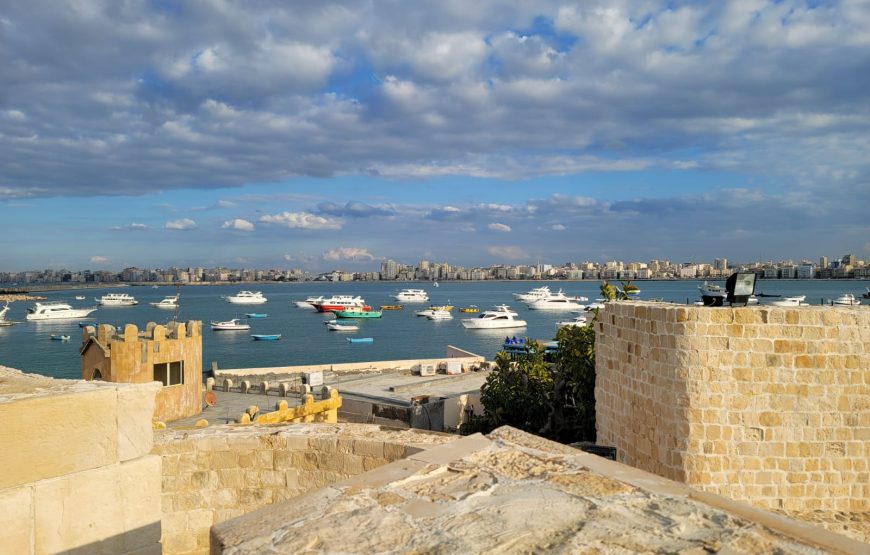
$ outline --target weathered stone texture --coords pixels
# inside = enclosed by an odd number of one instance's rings
[[[870,310],[864,308],[802,307],[793,309],[772,307],[712,308],[635,302],[608,304],[596,324],[596,392],[598,443],[617,446],[619,460],[635,467],[766,508],[858,512],[870,511],[870,348]]]
[[[154,452],[163,458],[162,475],[163,553],[175,555],[202,554],[209,552],[209,529],[212,525],[275,502],[283,501],[329,485],[404,457],[407,450],[448,442],[453,436],[407,430],[393,430],[363,425],[296,424],[280,426],[215,426],[205,429],[160,432],[156,437]]]

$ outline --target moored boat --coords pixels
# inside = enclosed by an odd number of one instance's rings
[[[326,327],[331,331],[359,331],[359,326],[355,324],[343,324],[338,322],[334,320],[329,321],[325,322]]]
[[[373,342],[373,338],[369,337],[363,338],[353,338],[347,337],[349,338],[346,338],[348,342],[353,343],[371,343]]]
[[[355,309],[348,309],[335,312],[335,315],[339,318],[382,318],[382,311]]]
[[[449,312],[453,310],[454,307],[451,305],[433,305],[425,309],[415,312],[415,316],[428,317],[434,312],[437,311],[445,311]]]
[[[253,319],[260,318],[267,318],[269,314],[265,313],[247,313],[244,315],[248,318],[255,318]]]
[[[564,327],[581,327],[589,324],[585,315],[578,315],[572,320],[566,321],[556,322],[555,327],[556,331]]]
[[[0,308],[0,326],[11,326],[13,322],[6,320],[6,315],[9,310],[9,306],[8,301],[1,310]]]
[[[280,334],[252,334],[251,336],[254,340],[269,341],[280,340],[283,336]]]
[[[401,310],[403,309],[403,305],[380,305],[379,309],[383,311],[394,310]]]
[[[447,320],[454,319],[450,311],[439,309],[438,310],[434,310],[426,317],[430,320]]]
[[[179,295],[174,295],[172,296],[167,296],[162,300],[158,302],[154,302],[148,303],[152,306],[163,309],[173,309],[179,307]]]
[[[85,296],[81,295],[76,295],[75,298],[75,300],[85,300],[86,298]]]
[[[462,307],[458,310],[463,313],[479,313],[480,311],[479,307],[475,305],[471,305],[467,307]]]
[[[244,319],[233,319],[221,322],[211,321],[211,329],[215,331],[249,330],[250,326]]]
[[[70,339],[70,335],[55,334],[51,334],[50,337],[51,340],[62,341],[69,341]]]
[[[428,294],[422,289],[403,289],[391,297],[394,299],[401,302],[425,302],[429,300]]]
[[[319,302],[319,301],[323,300],[324,296],[310,296],[303,301],[294,301],[294,304],[299,308],[311,309],[315,309],[315,303]]]
[[[772,302],[771,305],[781,307],[788,307],[807,306],[807,303],[805,302],[806,296],[804,295],[797,296],[784,297],[780,300]]]
[[[335,295],[319,300],[313,304],[318,312],[335,312],[355,308],[363,310],[371,310],[362,297],[358,296],[344,295]]]
[[[866,293],[865,291],[862,295],[862,297],[866,299],[870,299],[870,287],[868,287]]]
[[[97,309],[95,307],[80,309],[74,309],[69,304],[61,302],[36,302],[33,307],[29,308],[26,317],[27,321],[74,319],[84,318]]]
[[[95,298],[95,301],[99,304],[105,306],[132,306],[138,304],[138,301],[132,296],[126,293],[108,293],[99,298]]]
[[[266,303],[268,299],[259,291],[255,292],[243,290],[238,292],[236,295],[226,296],[222,297],[229,303],[234,304],[240,304],[253,305]]]
[[[462,325],[468,329],[496,329],[526,327],[527,323],[523,320],[518,320],[516,312],[511,311],[507,305],[498,305],[492,310],[485,311],[476,318],[461,320]]]
[[[543,287],[534,288],[527,292],[523,293],[513,293],[514,299],[524,302],[534,301],[542,298],[546,298],[552,294],[548,286],[541,286]]]
[[[573,297],[565,295],[561,289],[557,293],[548,295],[549,296],[530,301],[526,301],[528,308],[532,310],[583,310],[585,307],[577,301],[584,300],[589,300],[584,297]]]
[[[857,299],[853,294],[849,293],[844,293],[837,298],[832,301],[834,305],[847,306],[856,306],[861,304],[860,299]]]

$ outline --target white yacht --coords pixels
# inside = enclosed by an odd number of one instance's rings
[[[315,309],[315,303],[322,301],[325,298],[322,296],[310,296],[303,301],[294,301],[294,304],[299,308],[311,309]]]
[[[775,301],[770,304],[773,306],[784,307],[788,307],[807,306],[807,303],[805,302],[806,296],[804,295],[797,296],[785,297],[780,300]]]
[[[167,296],[162,300],[158,302],[154,302],[148,303],[152,306],[163,309],[173,309],[179,307],[179,295],[174,295],[172,296]]]
[[[232,296],[225,296],[224,298],[228,303],[235,304],[245,304],[254,305],[266,303],[268,299],[259,291],[255,292],[247,291],[244,290]]]
[[[510,310],[507,305],[498,305],[492,310],[482,312],[477,318],[461,320],[462,325],[468,329],[496,329],[526,327],[526,321],[517,319],[517,313]]]
[[[589,300],[584,297],[570,297],[564,294],[561,289],[556,293],[546,297],[531,301],[526,301],[528,308],[534,310],[583,310],[585,307],[577,301],[584,300]]]
[[[83,295],[77,295],[76,297],[75,295],[75,300],[84,300],[87,298]]]
[[[391,297],[397,301],[404,302],[425,302],[429,300],[428,294],[422,289],[403,289]]]
[[[861,304],[861,300],[857,298],[851,293],[845,293],[840,295],[837,299],[833,300],[833,304],[837,305],[846,306],[856,306]]]
[[[138,304],[138,301],[132,296],[126,293],[108,293],[99,298],[95,298],[95,301],[99,304],[105,306],[132,306]]]
[[[442,309],[435,309],[430,312],[426,317],[430,320],[449,320],[454,319],[450,311]]]
[[[69,304],[62,302],[52,302],[44,303],[36,302],[33,307],[29,308],[26,317],[27,321],[74,319],[84,318],[97,309],[95,307],[80,309],[75,309]]]
[[[227,330],[249,330],[251,326],[247,322],[246,320],[240,319],[234,319],[226,321],[220,322],[211,321],[211,329],[216,331]]]
[[[587,319],[585,315],[577,315],[573,320],[567,321],[556,322],[555,327],[556,331],[564,327],[581,327],[587,325]]]
[[[523,302],[528,302],[538,300],[550,296],[551,294],[549,287],[545,286],[542,287],[534,288],[525,293],[514,293],[513,295],[515,299]]]

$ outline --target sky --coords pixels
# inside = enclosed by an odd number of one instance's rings
[[[870,258],[870,0],[696,2],[637,0],[567,2],[466,0],[388,1],[75,0],[6,0],[0,7],[0,272],[50,268],[117,270],[124,267],[210,266],[372,270],[388,257],[409,264],[424,259],[470,265],[666,259],[677,261],[815,259],[851,253]]]

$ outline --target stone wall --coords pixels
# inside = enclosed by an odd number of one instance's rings
[[[197,430],[158,432],[153,452],[163,458],[162,493],[164,553],[173,555],[209,553],[209,529],[212,525],[276,502],[292,498],[405,457],[426,447],[450,441],[454,436],[409,430],[391,430],[374,426],[350,424],[300,424],[280,426],[218,426]]]
[[[0,367],[0,523],[0,552],[20,554],[47,553],[160,554],[160,457],[149,455],[152,445],[151,421],[158,384],[128,385],[53,379]]]
[[[774,307],[708,308],[657,303],[608,303],[596,324],[596,392],[598,443],[617,446],[618,461],[710,491],[772,509],[870,512],[870,310],[864,307],[845,308],[823,307],[778,308]]]

